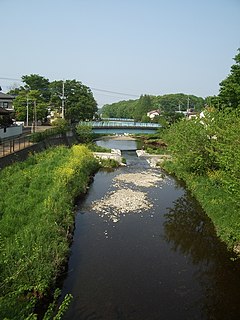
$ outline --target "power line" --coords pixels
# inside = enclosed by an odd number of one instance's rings
[[[118,95],[125,96],[133,97],[137,97],[138,99],[139,95],[127,93],[120,92],[114,91],[112,91],[104,89],[95,88],[90,86],[90,89],[94,91],[97,91],[107,93]],[[22,79],[12,78],[4,77],[0,77],[0,80],[4,80],[17,81],[23,82]]]
[[[13,78],[4,77],[0,77],[0,80],[11,80],[23,82],[22,81],[21,79]]]
[[[139,97],[139,95],[132,94],[120,92],[112,91],[103,89],[93,88],[94,87],[90,88],[95,91],[103,92],[108,93],[120,95],[125,96],[135,97]]]

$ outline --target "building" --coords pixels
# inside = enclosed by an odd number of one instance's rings
[[[14,96],[6,94],[0,92],[0,140],[4,139],[8,139],[22,134],[22,126],[17,126],[19,125],[14,124],[12,119],[14,116],[14,109],[13,104]]]
[[[14,109],[13,105],[13,101],[15,97],[12,95],[7,94],[0,92],[0,108],[2,108],[9,111],[13,111]]]
[[[147,114],[148,117],[152,120],[156,117],[154,116],[159,116],[160,114],[160,110],[151,110],[153,111],[149,111]]]

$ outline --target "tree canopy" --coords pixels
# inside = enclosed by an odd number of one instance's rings
[[[131,118],[137,120],[141,120],[146,119],[147,112],[158,109],[161,111],[162,115],[166,114],[169,119],[169,114],[174,115],[175,111],[185,111],[188,107],[199,111],[203,109],[205,104],[205,100],[201,97],[199,97],[192,95],[188,95],[181,93],[175,94],[168,94],[161,96],[142,95],[139,99],[134,100],[122,101],[116,103],[110,104],[103,106],[101,113],[102,113],[102,117],[113,118]]]
[[[220,86],[219,97],[220,99],[221,107],[227,107],[236,108],[240,106],[240,47],[234,59],[236,63],[231,66],[230,74],[220,83]]]
[[[34,112],[36,115],[36,120],[40,120],[45,121],[50,110],[57,110],[61,114],[62,101],[63,95],[63,80],[51,82],[44,77],[36,74],[22,76],[23,85],[8,92],[17,96],[14,101],[14,106],[16,113],[16,119],[22,121],[26,120],[27,114],[27,107],[28,105],[29,117],[30,123],[34,117]],[[71,122],[77,122],[80,120],[85,120],[92,119],[97,110],[97,104],[89,87],[83,85],[80,81],[74,80],[66,80],[64,83],[65,92],[64,90],[65,118]]]

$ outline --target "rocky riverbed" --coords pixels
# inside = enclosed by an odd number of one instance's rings
[[[95,212],[101,216],[106,218],[114,222],[118,222],[122,215],[133,213],[141,213],[147,210],[152,207],[152,203],[148,198],[147,192],[147,188],[155,186],[161,181],[163,180],[162,173],[150,169],[149,170],[140,172],[132,173],[123,173],[116,176],[113,180],[113,186],[115,190],[106,194],[103,198],[99,200],[92,203],[92,208]]]

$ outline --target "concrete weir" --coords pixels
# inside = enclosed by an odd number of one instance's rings
[[[162,163],[164,160],[171,159],[171,156],[169,155],[164,154],[160,155],[157,154],[157,155],[150,154],[146,152],[143,150],[136,150],[137,155],[138,157],[142,157],[146,158],[147,162],[149,163],[150,167],[155,167]]]
[[[94,156],[97,158],[102,159],[112,159],[118,162],[122,165],[123,165],[122,161],[121,150],[117,149],[111,149],[111,152],[94,152]]]

